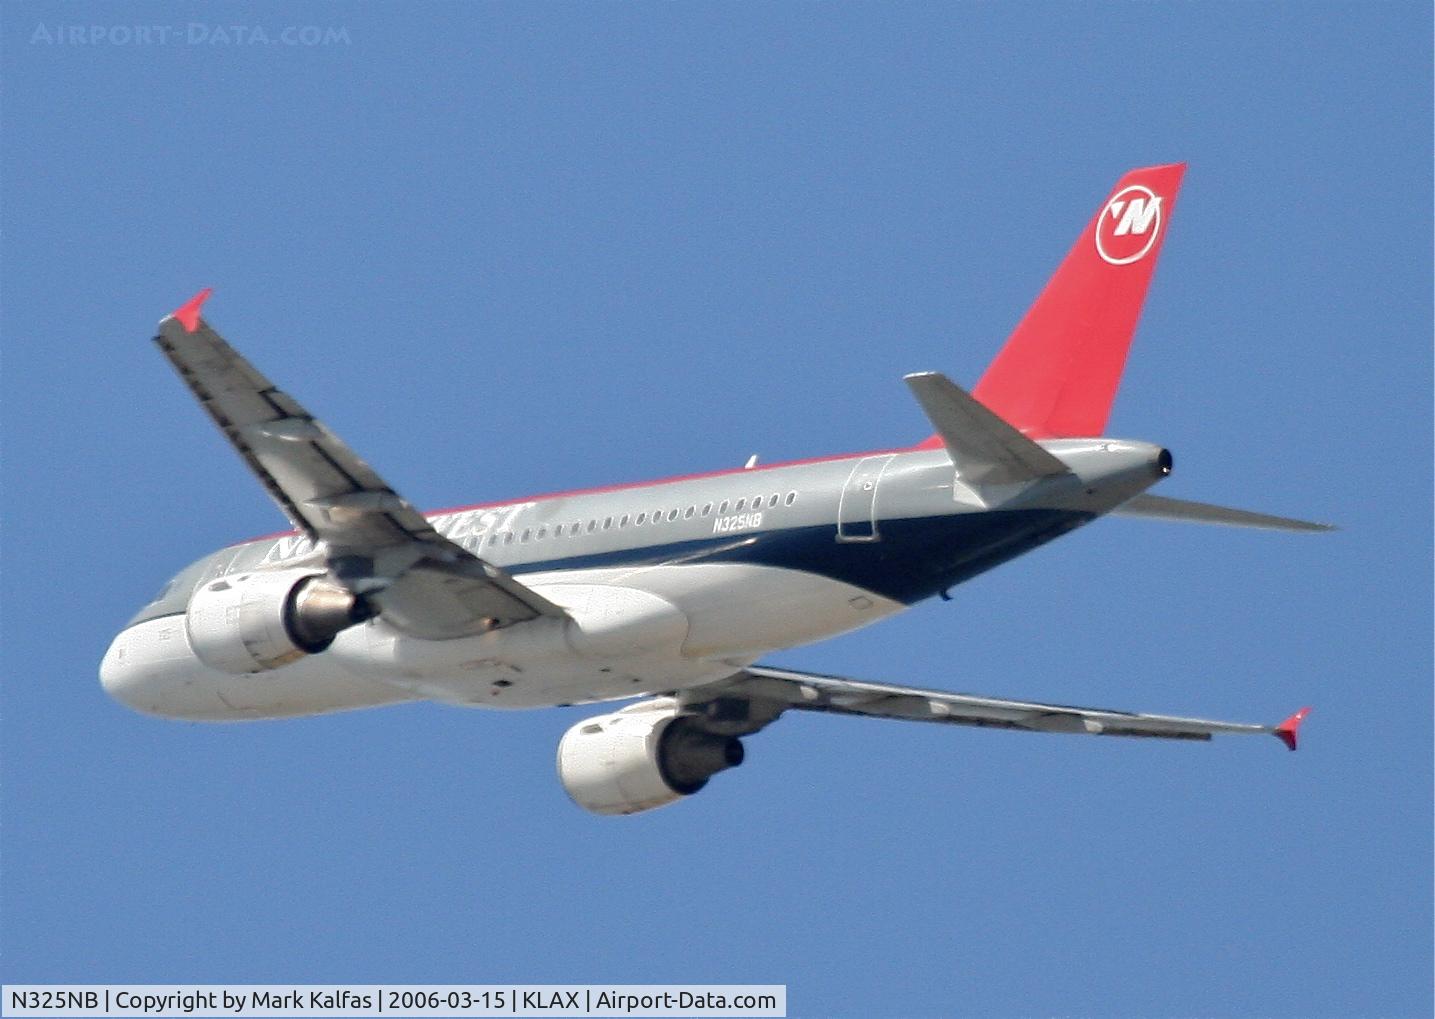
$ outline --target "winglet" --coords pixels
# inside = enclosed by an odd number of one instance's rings
[[[1273,733],[1292,751],[1297,750],[1297,741],[1298,729],[1310,712],[1311,707],[1304,707],[1289,717],[1274,729]]]
[[[171,316],[181,323],[187,332],[193,333],[198,329],[201,309],[203,305],[212,294],[212,288],[206,287],[199,292],[192,298],[173,312]]]

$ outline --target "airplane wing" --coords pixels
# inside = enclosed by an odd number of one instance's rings
[[[333,433],[253,367],[200,317],[200,308],[211,292],[207,289],[162,321],[155,341],[197,399],[294,525],[323,546],[333,576],[374,603],[386,620],[410,635],[431,639],[460,637],[544,615],[563,615],[563,610],[446,538]]]
[[[1295,750],[1297,731],[1310,709],[1305,708],[1274,726],[1147,714],[1010,700],[891,685],[753,665],[729,678],[679,693],[683,708],[701,715],[713,730],[740,735],[759,730],[787,709],[1044,732],[1209,741],[1217,733],[1271,734]]]

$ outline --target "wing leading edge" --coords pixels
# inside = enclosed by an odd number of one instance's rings
[[[331,573],[352,590],[369,598],[389,622],[408,634],[429,639],[455,638],[545,615],[563,616],[563,610],[440,534],[427,519],[299,403],[280,390],[227,343],[199,314],[210,292],[207,288],[161,322],[155,341],[195,397],[293,523],[323,547]]]
[[[1278,725],[1250,724],[1010,700],[861,681],[839,677],[752,665],[724,680],[681,693],[680,698],[685,707],[720,727],[725,721],[739,732],[758,731],[787,709],[1044,732],[1209,741],[1216,734],[1266,734],[1276,736],[1292,750],[1296,749],[1298,728],[1311,709],[1305,707]],[[735,711],[733,701],[747,710]]]

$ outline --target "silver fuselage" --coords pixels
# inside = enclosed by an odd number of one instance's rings
[[[539,619],[456,640],[430,641],[402,634],[378,617],[348,629],[326,650],[273,671],[233,675],[207,668],[192,653],[186,626],[187,606],[196,587],[231,574],[324,564],[323,549],[293,532],[230,546],[186,567],[125,626],[104,657],[101,680],[112,695],[141,711],[169,717],[232,720],[298,716],[423,698],[474,706],[518,708],[610,700],[684,689],[727,676],[767,653],[816,641],[877,621],[1081,526],[1148,488],[1169,469],[1169,457],[1156,445],[1122,440],[1086,439],[1043,442],[1073,473],[978,496],[959,479],[944,449],[904,449],[775,465],[429,513],[440,533],[572,613],[572,620]]]

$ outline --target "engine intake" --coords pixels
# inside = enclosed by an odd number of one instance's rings
[[[210,667],[233,675],[278,669],[298,659],[327,649],[340,632],[370,617],[372,611],[363,599],[322,573],[299,569],[235,574],[206,583],[192,595],[186,614],[186,627],[193,653]]]
[[[622,711],[586,720],[570,728],[559,743],[557,758],[558,775],[568,795],[584,809],[603,815],[630,814],[663,806],[702,789],[714,774],[742,763],[745,753],[742,743],[735,737],[716,734],[703,729],[697,717],[679,714],[673,698],[658,698],[629,706]]]

